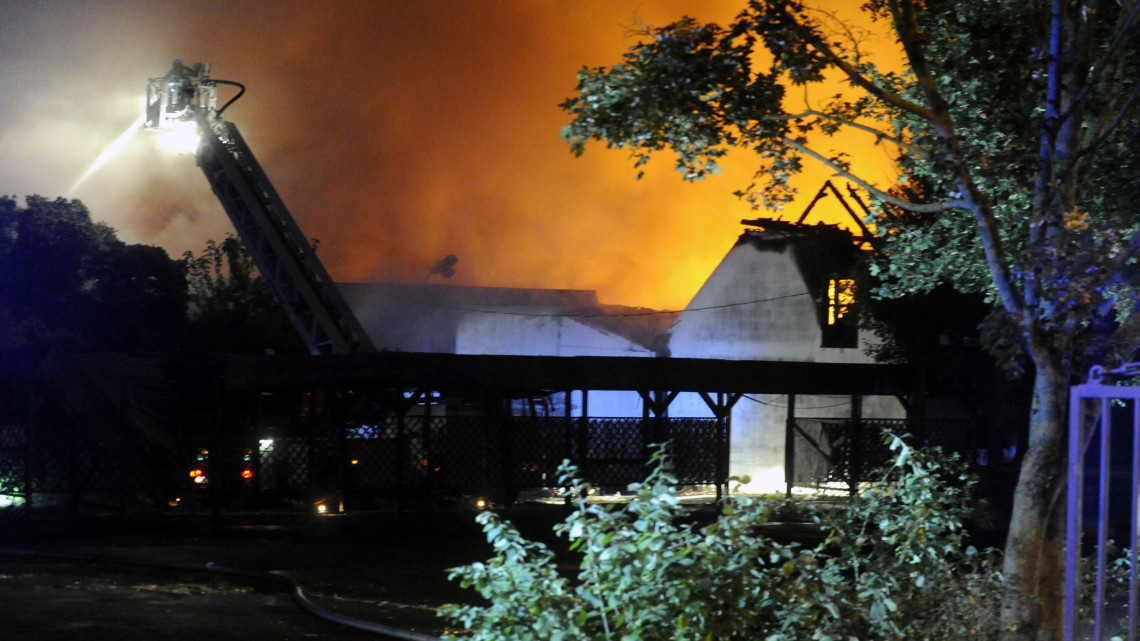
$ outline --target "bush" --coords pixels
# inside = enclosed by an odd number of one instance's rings
[[[890,447],[897,453],[894,465],[878,472],[879,481],[858,498],[826,511],[807,503],[784,503],[736,494],[727,497],[715,522],[702,526],[688,523],[659,449],[650,478],[629,488],[637,495],[623,506],[602,506],[588,502],[590,486],[581,480],[575,467],[564,462],[560,477],[574,497],[574,510],[556,530],[580,556],[576,577],[560,576],[548,547],[523,539],[513,526],[490,511],[478,516],[495,554],[491,560],[453,569],[449,577],[477,590],[490,603],[482,606],[446,605],[440,614],[470,630],[474,640],[708,640],[835,640],[996,638],[1000,577],[992,558],[968,545],[963,526],[970,513],[972,483],[959,460],[913,449],[893,436]],[[819,526],[823,541],[814,547],[772,540],[758,527],[772,519],[776,509],[793,509]]]

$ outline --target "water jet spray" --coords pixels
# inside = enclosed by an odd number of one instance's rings
[[[145,115],[138,118],[121,134],[102,151],[85,171],[71,186],[65,193],[65,197],[71,198],[81,184],[124,148],[127,144],[142,127],[145,120]]]

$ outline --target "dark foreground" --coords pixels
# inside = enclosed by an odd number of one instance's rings
[[[298,607],[286,582],[263,573],[285,572],[316,605],[338,615],[431,637],[454,631],[435,611],[443,603],[478,603],[478,595],[447,579],[448,568],[487,559],[493,554],[471,509],[450,508],[404,514],[376,513],[318,516],[295,513],[235,514],[217,518],[199,513],[140,516],[38,514],[31,518],[0,511],[0,640],[54,641],[152,639],[167,641],[357,640],[393,638],[328,621]],[[553,536],[553,526],[564,518],[567,507],[526,504],[503,513],[528,539],[544,541],[563,554],[565,542]],[[811,524],[774,523],[769,534],[777,538],[815,543],[819,533]],[[709,519],[715,512],[711,505],[693,514]],[[216,570],[244,571],[236,575]]]
[[[33,519],[0,515],[0,602],[0,639],[47,640],[159,639],[169,641],[308,639],[325,640],[381,639],[385,637],[324,620],[299,608],[284,582],[196,570],[207,564],[251,572],[286,571],[313,602],[338,614],[437,637],[448,630],[447,622],[434,615],[439,604],[479,598],[445,578],[449,567],[485,559],[491,554],[471,510],[448,510],[404,515],[378,514],[314,517],[292,514],[231,515],[218,520],[206,515],[173,515],[142,517],[36,515]],[[528,536],[548,538],[552,525],[562,517],[559,508],[541,508],[510,514]]]

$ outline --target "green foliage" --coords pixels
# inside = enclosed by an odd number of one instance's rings
[[[185,324],[185,279],[178,263],[170,259],[162,248],[123,243],[109,226],[95,222],[81,201],[27,196],[25,208],[9,197],[0,197],[0,349],[52,345],[62,348],[100,351],[156,349],[171,346]]]
[[[900,296],[950,284],[963,292],[983,292],[1011,318],[1019,333],[1044,341],[1044,331],[1067,339],[1091,331],[1099,318],[1127,319],[1137,302],[1135,249],[1140,242],[1140,209],[1128,195],[1140,177],[1140,84],[1140,20],[1127,5],[1103,5],[1093,12],[1067,1],[1058,27],[1050,26],[1051,2],[990,0],[875,1],[863,6],[897,39],[902,52],[876,50],[894,63],[902,53],[905,73],[883,72],[856,30],[799,1],[768,0],[749,3],[730,25],[700,24],[689,18],[646,32],[617,65],[580,70],[576,94],[561,105],[573,118],[561,133],[576,154],[591,140],[630,151],[638,168],[663,149],[675,152],[678,170],[690,181],[706,176],[731,148],[756,154],[756,182],[737,193],[759,206],[778,208],[795,196],[789,182],[806,160],[820,162],[868,190],[881,209],[872,218],[882,237],[874,290],[880,296]],[[829,149],[829,138],[844,131],[865,134],[867,152],[885,147],[899,159],[898,184],[875,185],[853,172],[847,154]],[[790,85],[817,85],[838,76],[852,87],[831,97],[784,91]],[[1002,358],[1018,353],[993,341]]]
[[[0,474],[0,509],[14,505],[19,504],[26,495],[20,488],[22,484],[16,473],[10,471],[5,474]]]
[[[637,496],[622,507],[597,505],[588,500],[590,486],[579,478],[575,466],[563,464],[562,477],[574,496],[574,511],[557,528],[578,558],[576,577],[562,576],[556,567],[554,554],[544,545],[524,540],[512,525],[489,511],[478,516],[496,555],[487,562],[452,569],[451,577],[478,591],[490,603],[481,606],[447,605],[440,613],[470,630],[475,641],[600,639],[703,641],[707,639],[834,640],[997,638],[997,596],[1001,579],[990,558],[969,546],[962,526],[972,510],[972,482],[959,461],[920,451],[892,437],[897,459],[861,497],[829,510],[798,502],[789,505],[737,494],[728,497],[714,522],[701,525],[690,520],[660,459],[646,482],[630,486]],[[817,524],[821,542],[813,546],[775,541],[764,526],[789,509]]]
[[[1105,586],[1103,600],[1099,603],[1101,611],[1102,638],[1107,638],[1111,641],[1122,641],[1127,638],[1130,624],[1127,605],[1130,593],[1131,561],[1129,549],[1117,549],[1113,541],[1109,540],[1104,571]],[[1081,588],[1081,597],[1077,604],[1077,620],[1087,629],[1092,629],[1095,623],[1098,609],[1096,556],[1082,557],[1079,581]]]
[[[220,244],[210,239],[199,256],[187,251],[183,256],[187,277],[193,335],[199,349],[216,352],[259,353],[270,350],[280,353],[297,352],[305,349],[293,327],[266,282],[257,275],[251,258],[241,240],[229,234]]]
[[[622,63],[609,68],[582,69],[578,75],[578,97],[565,101],[561,107],[576,117],[562,132],[575,154],[582,154],[586,140],[602,140],[612,147],[630,147],[638,167],[648,162],[650,154],[670,147],[677,155],[676,167],[687,180],[695,180],[717,170],[717,162],[732,145],[756,143],[759,139],[778,140],[786,125],[773,132],[755,129],[743,130],[759,110],[781,103],[784,91],[777,76],[752,72],[751,57],[756,38],[743,32],[728,32],[716,25],[700,25],[687,18],[653,33],[652,43],[635,46]]]
[[[592,140],[631,150],[637,166],[655,152],[673,150],[686,179],[702,178],[731,147],[756,153],[756,184],[738,192],[755,204],[778,208],[792,197],[789,180],[805,159],[820,163],[866,190],[880,209],[871,221],[878,231],[875,292],[884,298],[926,292],[947,284],[962,292],[981,294],[999,313],[987,319],[984,344],[1013,371],[1026,362],[1035,371],[1030,432],[1014,499],[1004,566],[1007,584],[1003,616],[1015,638],[1058,638],[1060,593],[1052,582],[1062,558],[1051,551],[1063,544],[1050,524],[1059,503],[1051,490],[1064,470],[1065,388],[1072,377],[1092,365],[1136,360],[1140,335],[1140,206],[1133,194],[1140,179],[1140,3],[1073,0],[869,0],[860,6],[877,20],[897,48],[879,47],[875,53],[903,66],[902,73],[884,72],[851,26],[798,0],[753,0],[726,28],[684,20],[647,32],[618,65],[580,72],[577,94],[562,105],[574,118],[562,133],[576,153]],[[898,184],[876,184],[828,146],[840,131],[867,135],[866,150],[889,149],[899,160]],[[849,83],[847,90],[823,101],[805,91],[783,97],[777,86],[814,85],[830,77]],[[665,95],[670,88],[682,89],[675,99]]]
[[[1009,277],[1024,294],[1025,311],[1042,330],[1089,329],[1102,307],[1123,303],[1119,309],[1130,314],[1135,301],[1134,280],[1123,288],[1121,255],[1135,247],[1140,229],[1140,211],[1133,202],[1122,202],[1119,189],[1140,179],[1135,160],[1138,150],[1136,110],[1110,96],[1133,91],[1136,78],[1119,75],[1120,70],[1140,71],[1140,59],[1134,46],[1108,52],[1114,24],[1125,16],[1108,7],[1093,20],[1078,25],[1074,7],[1062,28],[1067,35],[1050,34],[1050,2],[1011,3],[989,0],[974,0],[970,9],[959,2],[929,2],[918,15],[921,27],[934,36],[923,41],[935,93],[943,98],[958,146],[954,159],[944,152],[946,129],[937,120],[901,110],[892,118],[892,132],[929,151],[900,155],[901,167],[914,180],[923,182],[930,201],[951,201],[961,191],[964,175],[979,188],[980,204],[993,213],[993,227],[1009,265]],[[895,226],[883,265],[886,280],[879,293],[892,294],[929,288],[931,283],[949,282],[966,291],[984,291],[999,297],[981,247],[976,216],[981,206],[923,216],[917,224]],[[1114,66],[1117,73],[1093,75],[1085,67],[1077,72],[1050,68],[1049,37],[1088,39],[1084,46],[1065,41],[1073,61]],[[1050,86],[1058,74],[1073,74],[1067,108],[1050,123]],[[929,103],[930,90],[914,82],[902,94],[910,100]],[[1119,115],[1117,127],[1108,126]]]

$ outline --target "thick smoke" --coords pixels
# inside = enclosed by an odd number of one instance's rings
[[[77,0],[0,2],[0,81],[0,150],[0,193],[61,196],[97,155],[140,114],[146,78],[165,74],[172,60],[212,62],[215,77],[246,83],[248,94],[227,110],[306,233],[320,240],[320,254],[336,280],[421,281],[443,255],[458,254],[456,284],[595,289],[605,302],[676,308],[684,305],[738,236],[740,219],[757,215],[730,195],[751,180],[746,163],[700,185],[682,183],[664,156],[638,182],[626,154],[593,147],[576,160],[557,134],[567,118],[556,105],[572,93],[578,67],[613,64],[633,41],[626,28],[638,21],[659,26],[688,13],[701,20],[727,22],[743,4],[738,0],[711,1],[445,2],[400,1],[235,3],[218,1],[85,2]],[[163,245],[175,256],[232,230],[191,157],[164,155],[141,133],[125,149],[77,188],[75,195],[129,240]],[[800,183],[812,193],[827,174],[816,173]]]

